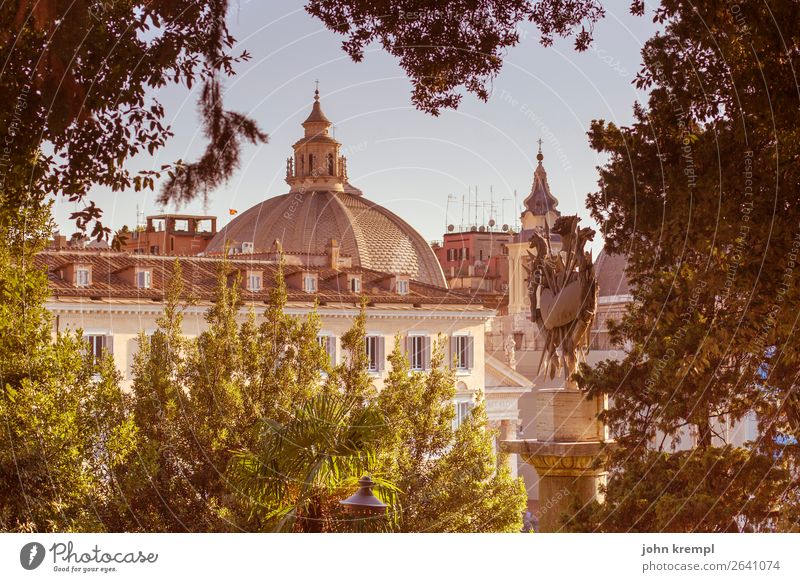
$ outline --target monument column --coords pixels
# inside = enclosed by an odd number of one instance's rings
[[[517,454],[535,469],[539,478],[539,527],[542,532],[558,532],[562,526],[561,514],[574,512],[575,503],[582,506],[595,500],[601,501],[601,488],[606,482],[605,447],[609,440],[606,428],[597,415],[607,408],[607,397],[590,398],[575,385],[572,379],[589,348],[591,327],[597,310],[597,282],[591,255],[584,250],[587,242],[593,239],[594,230],[580,227],[578,216],[558,216],[552,226],[533,231],[529,240],[528,261],[524,268],[528,274],[527,287],[531,308],[531,318],[545,341],[537,375],[553,378],[560,376],[565,380],[560,388],[541,388],[536,391],[536,420],[533,440],[506,439],[501,444],[501,450]],[[532,218],[554,207],[547,183],[540,151],[537,157],[539,161],[531,194],[525,203]],[[553,240],[561,242],[560,250],[554,249]]]

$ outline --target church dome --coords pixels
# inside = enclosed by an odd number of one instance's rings
[[[628,295],[632,292],[625,272],[628,264],[627,256],[623,255],[607,253],[604,248],[599,255],[595,263],[595,272],[597,277],[599,296],[603,297],[622,296]]]
[[[438,261],[429,245],[410,225],[388,210],[356,194],[345,192],[317,191],[303,194],[289,193],[265,200],[236,217],[212,239],[207,249],[209,253],[223,252],[226,239],[231,246],[252,241],[255,251],[268,251],[277,239],[286,253],[323,254],[327,243],[333,238],[340,243],[340,253],[351,256],[353,265],[389,273],[409,275],[414,280],[446,288],[445,279]]]
[[[441,267],[431,247],[418,232],[395,214],[363,197],[361,192],[347,181],[346,159],[339,154],[340,144],[328,133],[331,123],[323,113],[317,92],[311,114],[303,124],[305,136],[294,144],[295,155],[287,161],[287,183],[291,186],[288,193],[268,199],[243,212],[217,233],[205,251],[209,253],[223,253],[226,243],[233,248],[245,242],[251,243],[254,252],[269,251],[277,239],[285,253],[315,255],[324,254],[327,244],[333,239],[339,242],[341,255],[350,256],[353,265],[387,273],[407,275],[417,281],[442,287],[447,286]]]

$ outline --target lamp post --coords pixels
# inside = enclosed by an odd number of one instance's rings
[[[371,531],[363,526],[372,521],[372,517],[378,517],[381,513],[385,514],[386,510],[388,506],[375,496],[372,491],[375,484],[369,475],[365,475],[359,481],[359,487],[358,491],[349,497],[338,502],[348,511],[353,514],[360,515],[363,519],[356,519],[356,531],[361,532]]]
[[[378,513],[384,511],[388,506],[375,496],[372,491],[375,484],[369,475],[365,475],[359,481],[359,487],[358,491],[349,497],[338,502],[348,510],[357,512]]]

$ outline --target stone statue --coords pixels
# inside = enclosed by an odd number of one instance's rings
[[[528,250],[529,262],[525,268],[528,273],[528,284],[531,306],[531,319],[545,336],[545,345],[539,365],[539,373],[543,368],[552,380],[557,373],[563,372],[565,379],[569,381],[588,351],[590,340],[590,331],[597,309],[598,290],[591,253],[583,250],[587,242],[593,240],[595,231],[590,228],[578,228],[578,216],[561,216],[553,224],[552,233],[561,235],[562,247],[560,254],[553,255],[550,243],[550,231],[546,229],[545,236],[535,232],[530,239],[530,248],[535,250],[535,254]]]
[[[516,370],[516,360],[515,351],[516,343],[512,335],[507,335],[503,347],[504,351],[507,365],[512,369]]]

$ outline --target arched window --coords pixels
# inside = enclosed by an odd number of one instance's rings
[[[328,153],[330,154],[327,154],[327,163],[328,175],[333,176],[334,174],[334,158],[332,153]]]
[[[313,175],[315,171],[315,167],[314,154],[309,154],[309,173]]]
[[[304,157],[301,155],[296,157],[298,157],[298,174],[299,176],[303,176],[305,174],[304,169]]]

